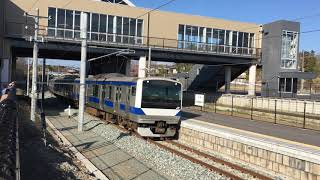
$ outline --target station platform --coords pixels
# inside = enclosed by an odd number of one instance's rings
[[[320,180],[320,132],[275,124],[265,122],[253,121],[243,118],[233,117],[212,113],[198,111],[193,109],[185,108],[182,114],[183,118],[180,131],[179,140],[184,143],[208,152],[218,153],[235,162],[237,161],[241,164],[252,166],[259,170],[262,170],[280,179]]]
[[[137,159],[126,152],[119,148],[113,143],[91,131],[95,127],[87,127],[86,125],[89,121],[93,121],[85,117],[84,127],[84,131],[79,132],[77,128],[77,120],[72,117],[68,119],[68,115],[62,111],[47,110],[46,122],[50,128],[68,148],[86,167],[91,173],[95,174],[97,178],[102,180],[107,179],[138,179],[142,180],[157,179],[165,179],[155,171],[141,162]]]
[[[205,112],[198,110],[193,109],[195,108],[184,108],[182,113],[183,119],[193,119],[227,127],[254,133],[280,139],[285,140],[291,141],[291,143],[297,142],[302,144],[306,146],[316,146],[320,147],[320,131],[305,129],[289,126],[277,124],[261,121],[252,120],[244,118],[237,117],[219,114],[212,112]]]

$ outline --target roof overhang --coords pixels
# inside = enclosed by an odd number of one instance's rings
[[[291,78],[306,79],[313,79],[317,77],[317,74],[312,72],[280,72],[279,74],[280,78]]]
[[[126,3],[130,6],[136,7],[135,6],[131,1],[127,0],[122,0]]]
[[[131,1],[127,0],[121,0],[130,6],[135,7],[136,7]],[[99,1],[103,1],[101,0],[96,0]]]

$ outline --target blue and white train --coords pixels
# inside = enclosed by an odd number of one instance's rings
[[[86,106],[93,108],[103,117],[127,128],[135,131],[140,135],[144,137],[157,137],[159,138],[172,137],[176,136],[179,130],[182,106],[182,86],[180,82],[171,79],[154,77],[147,78],[127,77],[116,74],[109,74],[107,75],[100,75],[86,79],[87,88],[86,95]],[[66,78],[54,79],[50,81],[49,89],[55,94],[71,101],[77,102],[79,98],[79,79],[70,77],[64,77]]]

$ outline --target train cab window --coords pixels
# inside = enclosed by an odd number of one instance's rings
[[[132,87],[131,90],[131,95],[134,96],[136,95],[136,87]]]
[[[98,85],[94,85],[93,88],[93,96],[98,97],[99,86]]]
[[[148,80],[143,82],[142,96],[141,103],[141,108],[153,108],[172,109],[180,109],[181,107],[181,85],[178,83],[168,81],[154,80]]]

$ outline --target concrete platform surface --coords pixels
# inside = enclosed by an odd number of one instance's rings
[[[320,131],[311,130],[288,126],[261,121],[253,121],[249,119],[218,114],[211,112],[203,112],[199,110],[195,110],[190,108],[184,108],[182,115],[184,120],[193,119],[210,123],[223,126],[254,133],[268,136],[281,139],[295,142],[303,144],[305,146],[311,145],[312,146],[316,146],[320,147]]]
[[[277,153],[293,157],[315,163],[316,164],[320,164],[320,147],[305,144],[274,137],[242,130],[237,129],[212,123],[204,122],[203,120],[191,119],[190,118],[182,121],[181,125],[182,127],[198,131],[199,132],[209,134],[220,137],[226,139],[242,143],[255,147],[271,151]]]
[[[93,165],[110,179],[122,179],[120,180],[133,179],[145,180],[156,179],[166,179],[155,171],[148,167],[132,156],[126,152],[117,147],[111,142],[108,141],[102,137],[95,134],[88,129],[82,132],[78,132],[77,127],[77,122],[74,118],[69,119],[67,116],[53,115],[49,113],[47,117],[47,121],[54,126],[56,130],[64,136],[76,149],[80,153],[93,164]]]

